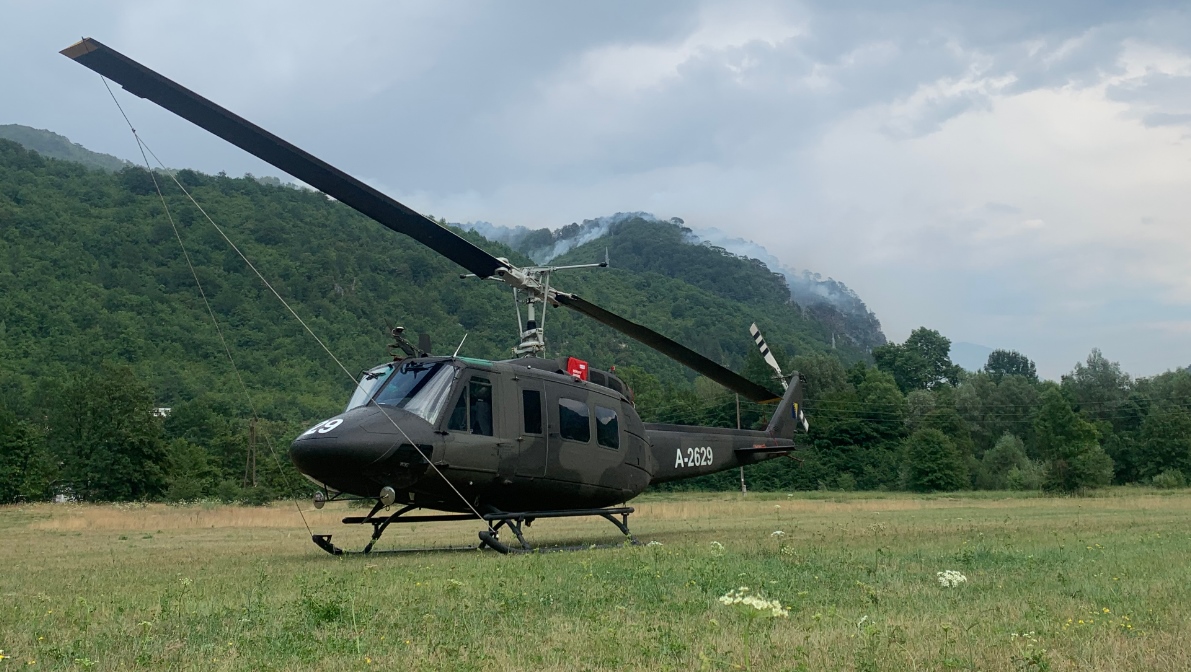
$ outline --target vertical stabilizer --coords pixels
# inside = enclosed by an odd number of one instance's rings
[[[799,375],[796,371],[790,378],[787,389],[765,431],[771,437],[777,439],[792,439],[795,433],[809,431],[809,425],[806,421],[803,406],[803,386]]]

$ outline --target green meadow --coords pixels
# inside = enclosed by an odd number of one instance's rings
[[[527,533],[538,544],[600,544],[596,549],[508,556],[443,550],[357,557],[330,557],[313,545],[292,501],[259,508],[216,505],[36,505],[0,507],[0,600],[0,669],[550,670],[1184,670],[1191,668],[1191,492],[1116,488],[1091,497],[1055,498],[989,493],[947,496],[865,493],[658,495],[640,498],[631,523],[643,546],[619,546],[616,530],[604,521],[538,521]],[[479,523],[457,522],[391,527],[380,548],[444,547],[475,542]],[[340,527],[337,518],[361,512],[332,506],[303,512],[315,532],[333,532],[338,545],[361,547],[369,531]],[[744,586],[752,596],[780,602],[780,611],[720,602],[721,597]],[[938,574],[951,570],[967,580],[943,586]]]

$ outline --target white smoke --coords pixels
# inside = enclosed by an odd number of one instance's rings
[[[798,271],[788,266],[762,246],[752,241],[736,237],[715,228],[691,230],[690,238],[693,243],[705,243],[719,247],[731,253],[760,260],[772,271],[783,275],[791,292],[791,299],[802,305],[826,303],[846,314],[867,313],[867,307],[854,291],[830,277],[824,280],[820,274],[806,270]]]
[[[847,314],[868,312],[864,304],[852,289],[830,277],[824,280],[820,274],[809,271],[800,271],[788,266],[762,246],[752,241],[737,237],[715,228],[688,229],[685,238],[692,244],[707,244],[721,248],[732,254],[761,260],[771,270],[784,276],[794,301],[804,305],[826,303]],[[550,243],[526,250],[522,244],[532,234],[542,235],[523,226],[509,227],[482,221],[459,224],[463,228],[473,230],[488,239],[506,244],[527,254],[535,263],[545,264],[577,247],[607,235],[614,225],[629,220],[664,221],[650,213],[638,211],[634,212],[621,212],[572,224],[550,232]],[[684,226],[683,220],[675,218],[668,221]]]
[[[539,233],[522,226],[509,228],[482,221],[459,224],[463,228],[473,230],[488,239],[506,244],[513,248],[521,250],[537,264],[545,264],[577,247],[607,235],[613,225],[633,219],[643,219],[647,221],[662,221],[650,213],[642,212],[620,212],[612,215],[585,220],[580,224],[576,222],[552,232],[550,243],[529,249],[524,249],[523,242],[532,234]]]

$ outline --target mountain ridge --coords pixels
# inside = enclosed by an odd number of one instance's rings
[[[797,271],[787,266],[757,243],[727,234],[717,229],[692,229],[680,218],[662,219],[648,212],[635,211],[618,213],[570,224],[555,230],[545,229],[532,230],[522,226],[506,227],[483,221],[463,223],[458,226],[479,232],[487,239],[501,242],[527,255],[540,265],[565,257],[573,249],[608,238],[619,224],[635,220],[655,224],[669,224],[679,227],[691,244],[707,246],[749,261],[762,263],[768,271],[782,276],[789,291],[789,299],[815,320],[830,325],[835,336],[867,350],[887,343],[879,321],[855,292],[839,281],[807,270]],[[611,263],[616,265],[622,261],[614,258]]]
[[[66,137],[48,130],[16,124],[0,125],[0,139],[6,139],[17,143],[46,157],[78,163],[89,168],[103,170],[109,172],[116,172],[134,164],[111,155],[92,151],[79,144],[72,142]]]

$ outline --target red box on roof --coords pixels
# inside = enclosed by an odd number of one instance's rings
[[[570,375],[579,377],[582,380],[588,380],[588,362],[573,357],[569,357],[567,363],[567,370]]]

